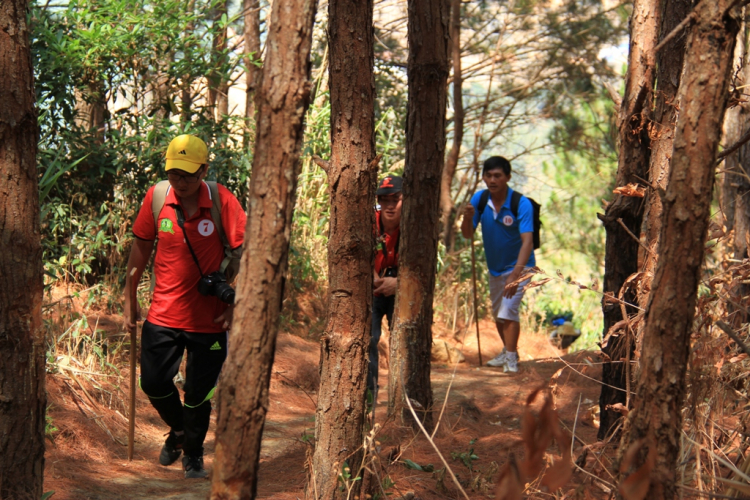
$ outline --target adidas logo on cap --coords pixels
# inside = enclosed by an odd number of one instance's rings
[[[193,174],[203,164],[208,164],[207,146],[200,138],[188,134],[184,134],[174,138],[170,143],[167,149],[165,170],[169,170],[173,168],[180,169]]]

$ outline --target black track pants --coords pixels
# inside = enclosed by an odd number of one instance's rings
[[[142,330],[141,369],[140,385],[163,420],[173,431],[185,431],[185,439],[183,449],[186,455],[202,455],[204,441],[209,425],[211,406],[211,401],[222,366],[227,354],[227,334],[197,333],[155,325],[145,321]],[[187,350],[186,378],[184,386],[184,406],[173,380],[178,371],[185,349]]]
[[[367,379],[367,386],[375,398],[377,394],[378,384],[378,374],[379,358],[378,345],[382,332],[382,320],[384,316],[388,319],[389,330],[394,325],[392,324],[395,302],[395,295],[390,296],[373,296],[372,316],[371,339],[369,350],[369,359]]]

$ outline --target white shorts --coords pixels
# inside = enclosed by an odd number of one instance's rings
[[[496,320],[507,320],[519,322],[519,308],[524,292],[524,287],[529,283],[530,279],[525,280],[519,284],[517,291],[512,298],[504,298],[503,294],[507,279],[512,271],[498,276],[494,276],[490,273],[489,280],[493,316]]]

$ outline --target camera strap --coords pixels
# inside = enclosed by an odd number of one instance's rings
[[[203,273],[196,255],[190,243],[188,238],[187,233],[184,228],[185,219],[181,209],[178,205],[174,207],[178,225],[182,231],[190,252],[202,278],[206,275]]]

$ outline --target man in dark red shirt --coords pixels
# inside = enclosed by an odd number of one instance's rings
[[[155,186],[149,189],[133,227],[134,241],[128,263],[125,290],[126,327],[132,328],[137,318],[129,318],[131,289],[138,284],[158,239],[158,248],[154,260],[155,285],[151,307],[142,329],[141,368],[140,386],[171,431],[158,459],[162,465],[171,465],[185,452],[182,461],[186,479],[207,477],[203,464],[203,444],[209,425],[212,397],[227,350],[227,330],[231,323],[233,306],[212,295],[200,295],[198,285],[204,276],[219,270],[225,255],[225,249],[211,213],[213,204],[211,188],[203,181],[208,169],[207,147],[201,139],[191,135],[181,135],[172,140],[167,151],[165,168],[169,182],[163,205],[155,219],[153,205]],[[221,221],[228,245],[233,249],[242,247],[246,216],[237,199],[223,186],[218,185]],[[173,382],[186,348],[188,353],[183,403]]]
[[[378,344],[382,331],[382,320],[385,315],[391,328],[397,282],[399,229],[401,216],[403,178],[398,176],[388,175],[380,183],[376,192],[377,199],[380,209],[376,211],[376,233],[377,243],[374,267],[374,290],[371,337],[367,383],[374,402],[377,394],[378,364]]]

